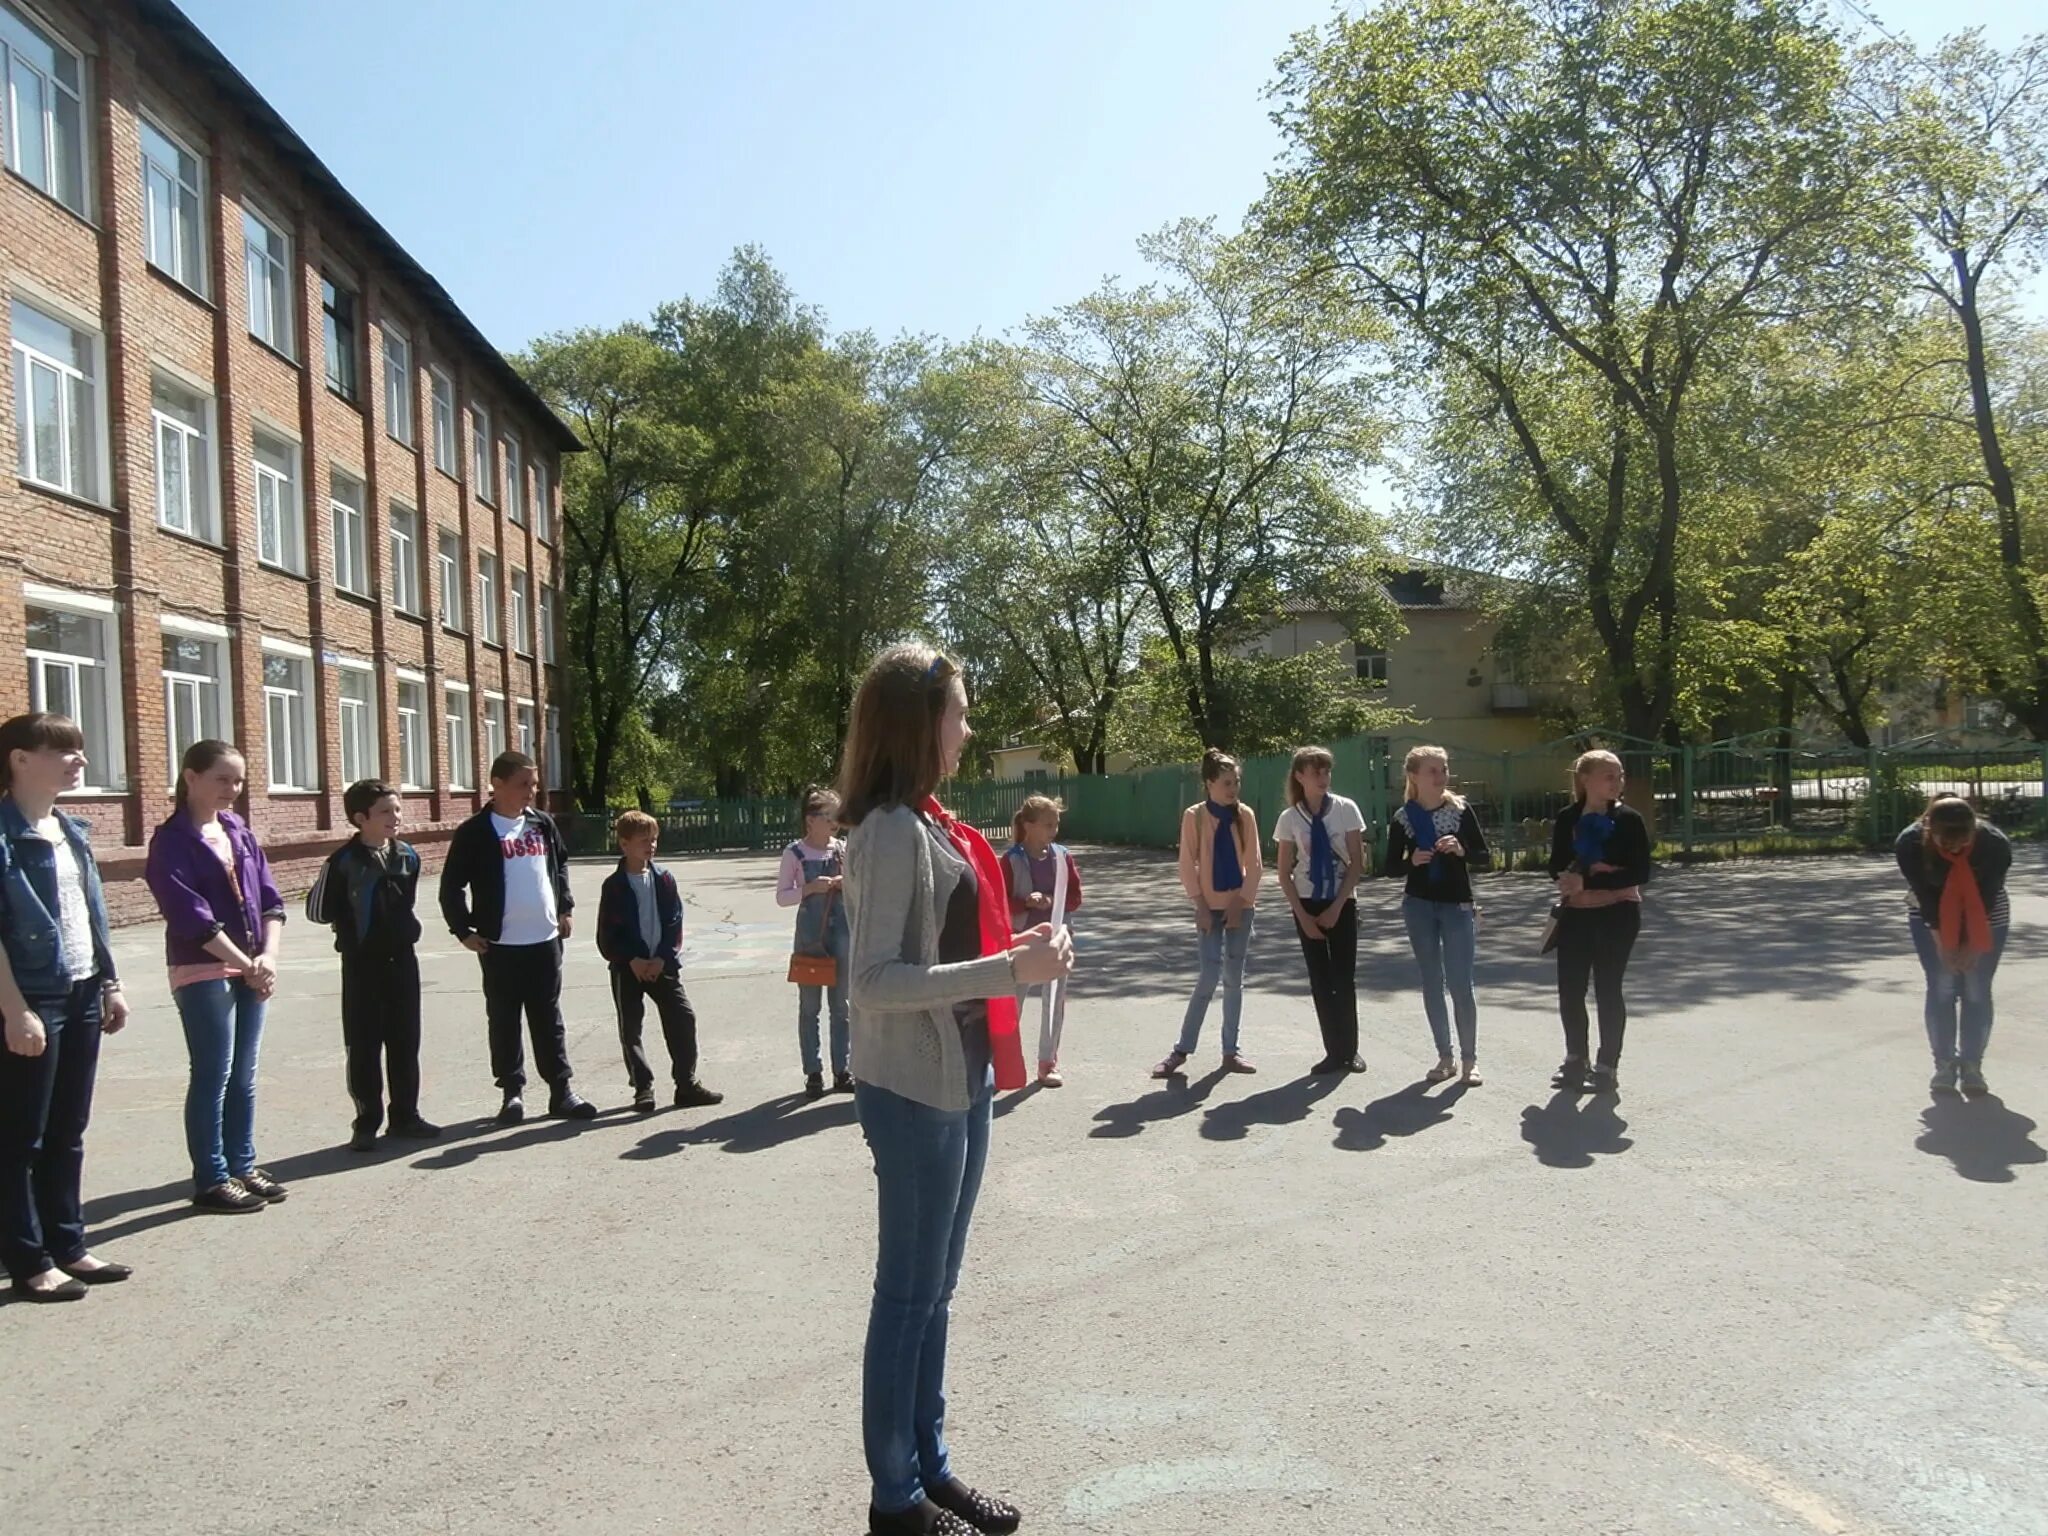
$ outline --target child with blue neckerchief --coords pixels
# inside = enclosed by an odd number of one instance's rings
[[[1481,1082],[1476,1069],[1477,1006],[1474,982],[1477,912],[1470,874],[1490,866],[1491,856],[1477,818],[1464,798],[1449,791],[1449,757],[1441,746],[1417,746],[1404,758],[1404,802],[1390,820],[1384,876],[1406,879],[1401,915],[1421,972],[1424,1007],[1439,1058],[1424,1080],[1433,1084],[1457,1077],[1472,1087]],[[1455,1018],[1459,1061],[1453,1062],[1451,1025]]]
[[[1576,801],[1555,820],[1550,868],[1561,906],[1556,939],[1560,1005],[1567,1055],[1551,1085],[1564,1090],[1616,1094],[1626,1015],[1622,989],[1626,968],[1641,925],[1641,888],[1650,875],[1650,837],[1642,817],[1620,799],[1625,781],[1622,762],[1612,751],[1583,752],[1573,766]],[[1589,1022],[1585,996],[1590,982],[1595,993],[1600,1037],[1597,1058],[1588,1066]]]

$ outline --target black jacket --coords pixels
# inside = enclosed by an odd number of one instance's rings
[[[337,951],[346,957],[401,954],[414,948],[422,932],[414,907],[422,863],[416,851],[406,842],[394,839],[387,859],[380,860],[359,838],[353,838],[329,857],[305,902],[307,921],[333,926]]]
[[[615,967],[636,959],[661,959],[666,974],[679,973],[684,911],[674,877],[658,864],[650,863],[661,935],[657,951],[649,953],[641,929],[638,903],[623,861],[601,888],[595,941],[602,957]]]
[[[442,913],[452,933],[459,941],[475,934],[495,944],[501,935],[505,900],[503,857],[489,805],[461,824],[453,835],[441,875],[439,897]],[[524,814],[527,822],[538,829],[545,842],[547,865],[555,887],[558,916],[567,917],[574,907],[568,876],[568,855],[558,826],[547,813],[530,807]]]
[[[1579,870],[1587,890],[1625,889],[1647,884],[1651,873],[1651,845],[1646,823],[1634,809],[1617,800],[1607,810],[1616,822],[1602,862],[1615,866],[1611,872],[1595,873]],[[1549,873],[1553,879],[1576,866],[1575,833],[1584,805],[1574,803],[1555,819]]]
[[[1390,817],[1388,841],[1382,871],[1384,878],[1406,878],[1404,895],[1431,901],[1465,904],[1474,902],[1470,873],[1491,868],[1492,856],[1475,813],[1468,804],[1462,808],[1456,837],[1466,852],[1462,858],[1440,854],[1430,865],[1418,866],[1411,861],[1416,845],[1401,806],[1394,808]],[[1442,874],[1432,876],[1432,866],[1442,865]]]
[[[1939,928],[1941,896],[1949,873],[1948,861],[1937,856],[1930,861],[1924,850],[1922,829],[1917,820],[1904,829],[1895,842],[1895,857],[1927,923]],[[2012,861],[2012,846],[2004,833],[1992,824],[1980,820],[1968,856],[1988,916],[1995,922],[2007,920],[2010,913],[2005,886]]]

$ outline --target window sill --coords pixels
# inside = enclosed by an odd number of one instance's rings
[[[310,584],[311,579],[306,573],[259,557],[258,566],[260,570],[298,582]]]
[[[152,277],[184,298],[210,311],[217,311],[217,306],[202,292],[186,283],[175,275],[147,260],[145,266]]]
[[[225,546],[216,540],[205,536],[170,527],[159,522],[155,526],[158,533],[180,542],[209,552],[218,556],[225,557],[227,553]]]
[[[469,638],[467,631],[457,626],[448,624],[444,622],[441,627],[444,634],[465,641]]]
[[[326,384],[326,391],[329,395],[360,414],[362,409],[359,399],[343,391],[330,380]]]
[[[337,597],[348,600],[353,603],[372,609],[376,608],[376,599],[371,595],[336,585],[332,590]]]
[[[27,490],[41,494],[73,507],[103,515],[110,515],[117,510],[112,506],[56,486],[25,477],[18,477],[20,486]]]
[[[390,611],[393,616],[411,621],[424,627],[426,621],[425,615],[393,604]]]
[[[479,642],[485,649],[497,652],[502,656],[505,650],[505,646],[501,641],[493,639],[484,639]]]
[[[418,444],[387,429],[386,434],[387,439],[396,443],[409,452],[417,452]]]
[[[16,182],[97,234],[101,232],[100,227],[84,213],[72,207],[8,165],[8,174]]]
[[[515,649],[513,653],[515,659],[523,660],[531,663],[534,659],[534,653],[530,650],[519,650]]]
[[[285,785],[271,785],[266,792],[270,798],[308,799],[322,795],[322,790]]]
[[[247,338],[264,352],[295,370],[299,367],[298,360],[255,333],[250,331]]]
[[[125,799],[127,792],[122,786],[81,786],[74,789],[61,791],[58,796],[59,802],[76,803],[94,800],[113,801]]]
[[[436,461],[433,466],[437,473],[459,486],[460,481],[456,471]]]

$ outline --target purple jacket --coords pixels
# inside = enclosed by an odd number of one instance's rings
[[[240,818],[223,810],[218,818],[229,837],[242,899],[238,902],[224,866],[204,841],[196,824],[181,810],[162,823],[151,837],[146,864],[146,879],[166,924],[167,963],[172,966],[202,964],[213,959],[204,946],[221,932],[247,953],[257,953],[266,919],[284,920],[285,907],[257,838]]]

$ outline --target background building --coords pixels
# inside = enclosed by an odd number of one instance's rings
[[[0,273],[9,356],[0,421],[17,473],[0,482],[0,716],[40,707],[76,715],[88,736],[92,785],[69,808],[91,821],[117,917],[150,911],[139,880],[144,842],[168,810],[177,759],[191,740],[216,735],[239,743],[249,760],[248,812],[288,885],[299,886],[347,828],[340,793],[353,779],[378,774],[404,786],[410,835],[431,861],[454,824],[476,808],[490,758],[508,744],[533,751],[551,787],[564,782],[556,677],[558,457],[578,443],[475,327],[177,8],[161,0],[0,0],[0,60],[7,88],[0,200]]]

